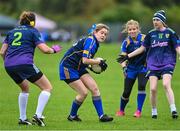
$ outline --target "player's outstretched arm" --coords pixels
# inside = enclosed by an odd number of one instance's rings
[[[40,43],[42,44],[38,44],[37,46],[42,52],[46,54],[50,54],[57,53],[61,51],[62,47],[58,45],[52,45],[52,47],[51,48],[44,43]]]
[[[143,46],[141,46],[141,47],[132,52],[128,54],[128,58],[131,58],[140,54],[142,53],[147,49]]]

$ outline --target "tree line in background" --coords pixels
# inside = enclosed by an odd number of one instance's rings
[[[163,9],[167,12],[168,20],[168,24],[179,24],[180,22],[180,8],[180,0],[0,0],[0,12],[7,15],[17,18],[23,10],[30,10],[36,12],[54,20],[58,23],[64,23],[62,22],[71,23],[92,23],[101,21],[102,22],[119,23],[117,22],[123,23],[130,19],[134,19],[140,22],[145,24],[149,24],[152,20],[153,15],[156,10]]]

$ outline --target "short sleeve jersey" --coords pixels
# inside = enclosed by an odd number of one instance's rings
[[[151,30],[147,35],[143,44],[144,47],[148,48],[147,61],[147,66],[149,70],[160,70],[166,68],[172,68],[174,69],[176,62],[176,52],[175,48],[179,46],[180,46],[180,45],[178,42],[178,37],[175,32],[171,29],[170,28],[166,28],[164,31],[154,30],[156,29]]]
[[[121,50],[122,53],[124,53],[128,54],[132,52],[141,46],[145,36],[146,35],[142,34],[139,33],[134,41],[129,35],[122,43]],[[145,66],[146,60],[146,52],[143,53],[139,55],[129,59],[128,62],[128,67],[136,69],[143,68]]]
[[[40,34],[37,29],[34,28],[30,26],[22,25],[24,26],[19,26],[15,28],[9,32],[8,33],[3,43],[4,44],[8,44],[8,48],[5,57],[4,64],[6,67],[9,66],[13,66],[25,64],[33,64],[33,59],[35,48],[38,44],[43,43],[45,43],[41,40],[40,35]]]
[[[74,43],[72,47],[67,51],[62,59],[60,64],[68,68],[72,68],[76,70],[78,70],[86,68],[88,66],[87,64],[83,64],[82,62],[82,58],[84,57],[89,58],[93,58],[98,49],[99,45],[99,43],[95,37],[96,36],[87,36],[89,37],[85,37],[79,40],[75,43]]]

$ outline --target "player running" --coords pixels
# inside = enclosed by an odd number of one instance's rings
[[[78,110],[79,109],[86,98],[88,94],[88,90],[91,92],[92,96],[92,101],[93,103],[99,118],[100,123],[101,122],[108,122],[113,120],[113,118],[105,114],[104,114],[100,92],[97,85],[95,81],[91,76],[86,69],[88,65],[99,64],[101,67],[103,71],[105,71],[107,67],[107,65],[104,60],[94,59],[93,58],[97,51],[99,47],[99,42],[104,42],[107,37],[109,31],[109,27],[107,25],[103,24],[94,24],[91,29],[90,34],[89,36],[81,39],[72,46],[65,54],[60,63],[59,70],[60,75],[60,79],[64,81],[74,90],[78,93],[78,94],[75,99],[72,103],[72,105],[70,113],[67,119],[70,121],[81,121],[81,120],[77,114]]]
[[[29,12],[23,11],[20,17],[20,25],[15,28],[8,33],[3,43],[0,53],[4,61],[4,63],[5,69],[9,76],[14,80],[16,84],[18,84],[22,91],[19,95],[18,101],[19,105],[19,113],[20,111],[19,124],[22,125],[32,125],[32,121],[31,123],[27,118],[26,114],[27,102],[28,104],[29,89],[29,81],[34,84],[38,86],[41,90],[41,92],[38,99],[38,102],[35,115],[33,117],[33,121],[39,125],[40,126],[45,126],[45,124],[42,118],[42,114],[51,94],[52,86],[48,79],[47,78],[34,64],[33,59],[36,46],[44,53],[49,54],[53,54],[58,52],[62,49],[57,45],[52,46],[52,48],[48,47],[40,38],[40,34],[37,29],[34,28],[35,24],[35,14],[31,12]]]

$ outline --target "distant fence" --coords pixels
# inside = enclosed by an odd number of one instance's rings
[[[123,24],[121,23],[105,23],[110,27],[110,31],[107,41],[107,43],[113,42],[111,43],[119,43],[123,40],[126,35],[127,34],[122,34],[121,31],[122,33]],[[77,24],[72,24],[70,25],[62,24],[61,23],[60,28],[64,28],[69,31],[73,33],[74,35],[73,34],[73,39],[76,39],[82,36],[83,35],[87,34],[87,31],[89,27],[87,24],[81,24],[83,25]],[[141,31],[143,34],[147,34],[149,30],[151,30],[153,27],[152,23],[150,24],[144,25],[140,25],[141,27]],[[171,29],[172,28],[179,36],[180,34],[180,26],[178,25],[169,25]]]

